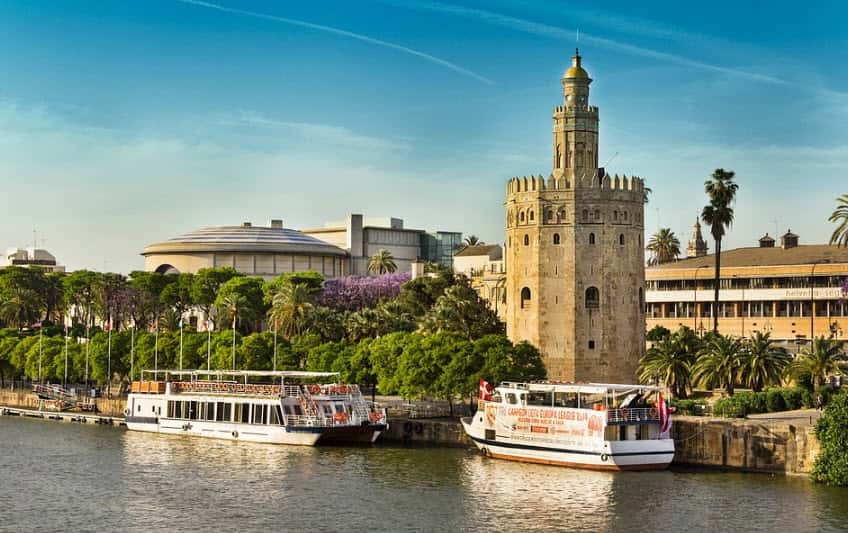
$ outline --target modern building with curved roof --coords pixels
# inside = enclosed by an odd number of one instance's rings
[[[141,255],[145,256],[145,270],[163,273],[193,273],[202,268],[215,267],[232,267],[245,274],[259,276],[270,279],[284,273],[311,270],[319,272],[328,278],[347,274],[349,270],[348,251],[291,228],[284,228],[281,220],[272,220],[269,227],[255,226],[248,222],[238,226],[205,227],[165,241],[147,245]]]

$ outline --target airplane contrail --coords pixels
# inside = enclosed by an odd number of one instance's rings
[[[412,48],[353,32],[334,27],[309,22],[301,20],[249,11],[236,8],[232,8],[213,3],[200,0],[174,0],[177,2],[233,14],[251,17],[311,29],[352,39],[405,53],[490,85],[496,84],[492,80],[463,67],[451,62]]]

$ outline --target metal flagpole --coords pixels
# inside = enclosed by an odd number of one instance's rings
[[[66,323],[65,328],[65,349],[64,370],[64,374],[63,387],[67,389],[68,365],[68,328]]]
[[[180,335],[180,339],[179,362],[179,369],[182,370],[183,366],[183,320],[181,316],[179,323]]]
[[[90,332],[88,324],[86,327],[86,348],[85,371],[85,380],[86,388],[88,387],[89,379],[89,370],[90,338]]]
[[[107,347],[107,397],[111,397],[111,345],[112,323],[112,318],[110,314],[107,326],[108,326]]]
[[[131,364],[130,377],[130,381],[133,381],[134,377],[134,336],[135,324],[133,319],[131,326]]]
[[[232,326],[233,330],[232,349],[232,370],[235,371],[236,367],[235,351],[236,329],[235,331],[236,325],[236,316],[234,316]]]
[[[274,319],[273,343],[273,370],[276,371],[277,361],[277,321],[278,320]]]
[[[207,325],[206,323],[207,331],[207,372],[211,371],[211,329],[212,325],[211,320],[207,318]]]
[[[154,372],[158,372],[158,332],[159,334],[158,327],[158,320],[155,329],[155,336],[154,359]]]
[[[39,383],[42,383],[42,355],[43,351],[42,344],[42,334],[43,328],[40,324],[39,329],[39,362],[38,379]]]

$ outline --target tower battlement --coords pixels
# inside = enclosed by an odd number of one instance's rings
[[[564,191],[576,189],[594,189],[602,191],[612,191],[618,193],[628,193],[633,195],[635,199],[641,200],[644,195],[644,180],[638,176],[614,175],[605,174],[601,168],[599,173],[590,177],[584,176],[577,178],[571,179],[566,176],[556,177],[552,174],[546,179],[541,174],[537,176],[531,176],[513,177],[507,181],[507,195],[520,193],[550,191]],[[597,174],[601,175],[600,179]]]
[[[597,106],[573,104],[571,105],[559,105],[554,107],[554,114],[559,114],[569,112],[578,111],[582,111],[590,113],[598,116],[599,111]]]

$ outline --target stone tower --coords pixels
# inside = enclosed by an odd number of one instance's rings
[[[703,238],[700,224],[696,216],[696,221],[693,227],[693,235],[687,246],[687,258],[699,257],[707,255],[708,249],[706,241]]]
[[[641,178],[608,174],[598,166],[598,108],[589,104],[589,87],[592,80],[581,64],[581,56],[576,52],[562,80],[564,103],[553,109],[553,171],[546,179],[541,175],[509,179],[507,187],[507,331],[513,342],[527,340],[541,350],[550,378],[556,380],[632,383],[636,381],[636,370],[645,346],[643,222],[644,188]]]

